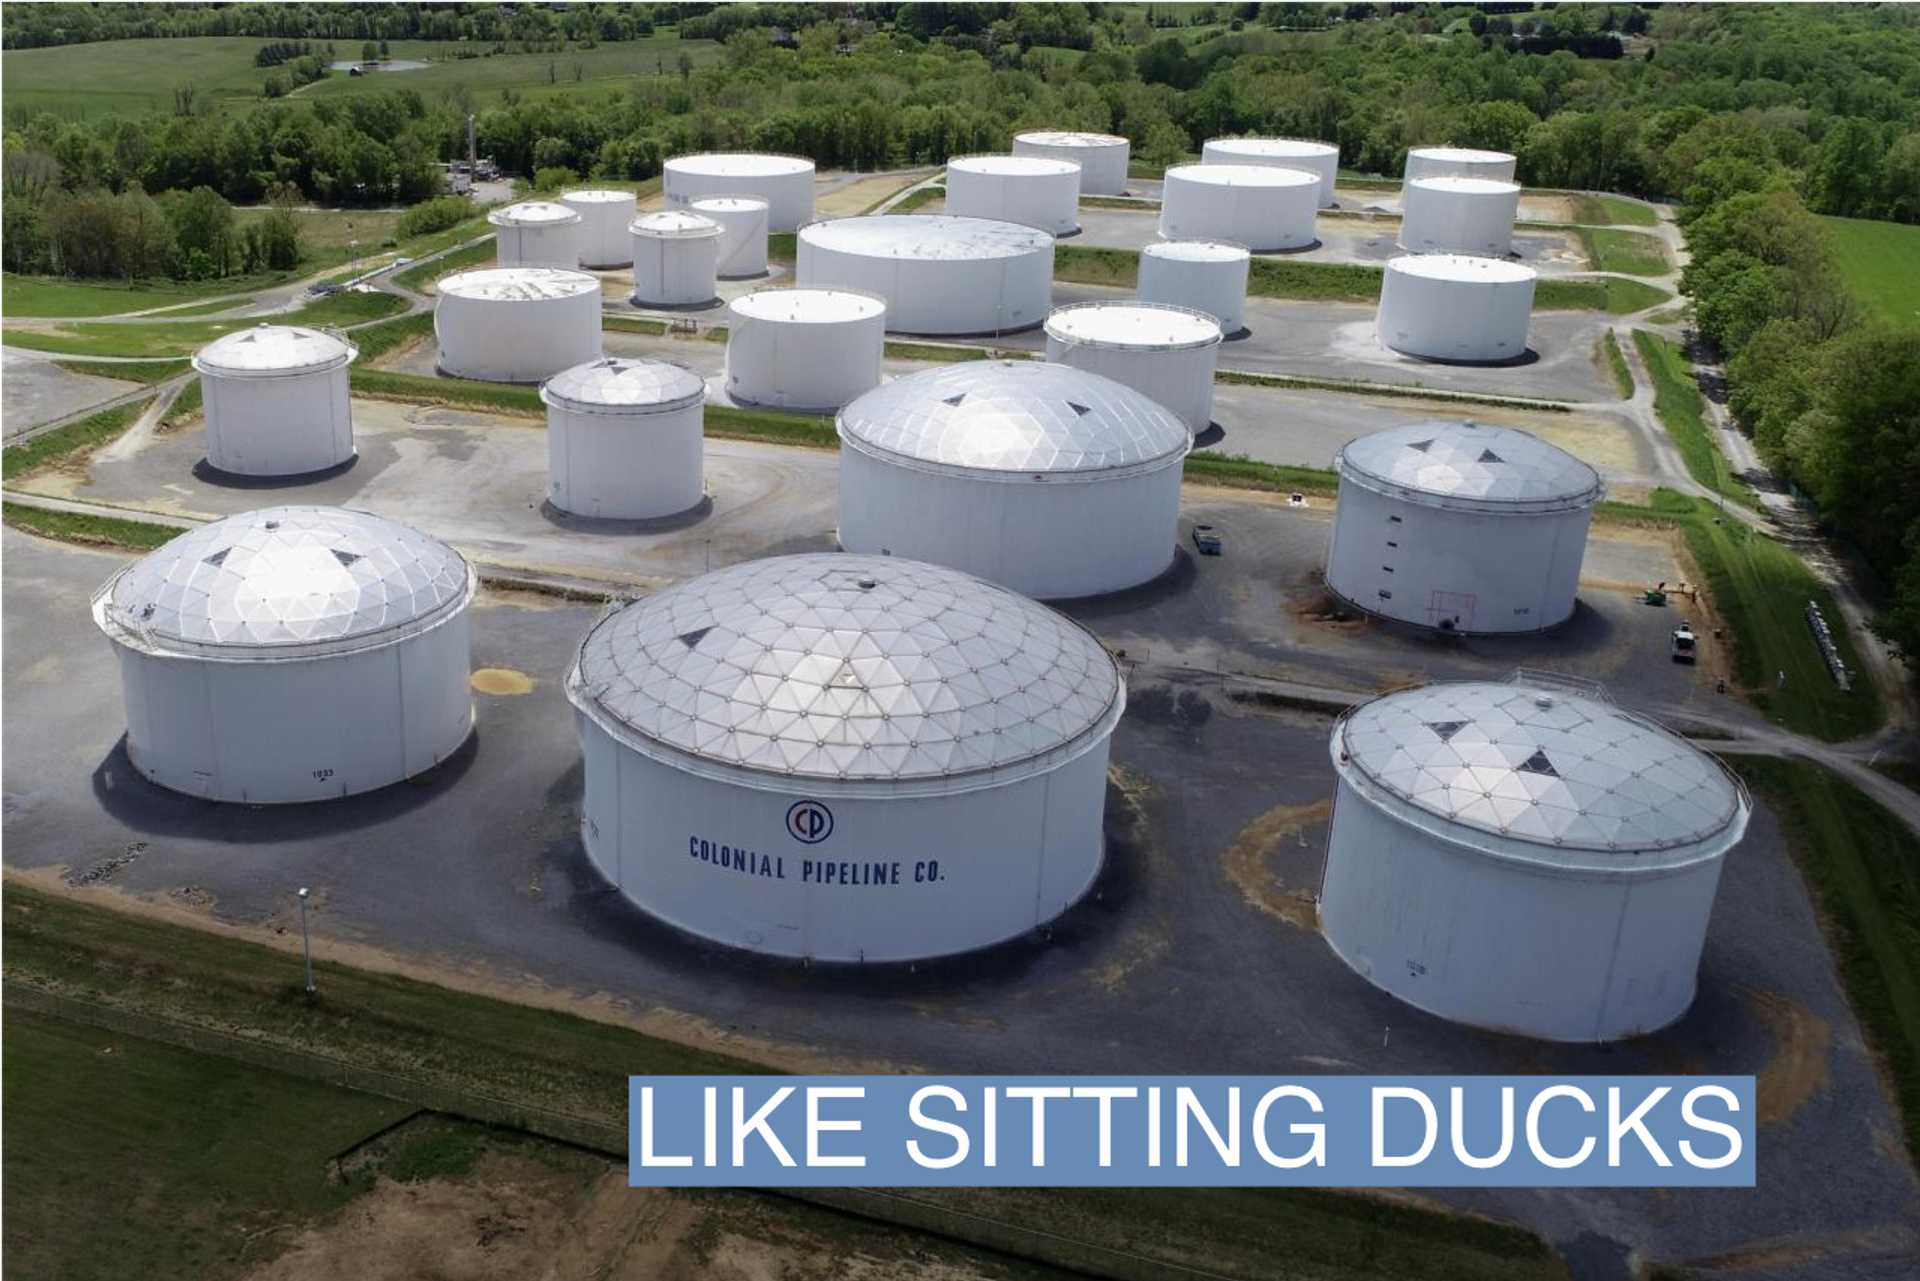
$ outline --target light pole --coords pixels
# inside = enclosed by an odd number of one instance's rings
[[[307,902],[309,895],[309,887],[300,887],[297,892],[299,903],[305,973],[305,992],[310,995],[315,993],[309,931],[307,921]]]

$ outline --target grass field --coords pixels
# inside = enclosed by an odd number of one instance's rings
[[[1739,758],[1737,769],[1782,818],[1792,840],[1797,860],[1819,908],[1851,1003],[1891,1084],[1904,1120],[1904,1137],[1911,1160],[1920,1161],[1920,841],[1892,814],[1844,781],[1808,764],[1787,760]]]
[[[1750,488],[1733,475],[1727,460],[1714,440],[1706,419],[1704,403],[1684,352],[1674,341],[1644,330],[1635,330],[1633,340],[1654,382],[1656,411],[1679,451],[1692,479],[1710,490],[1756,510],[1760,504]]]
[[[1635,393],[1635,382],[1629,365],[1620,347],[1614,330],[1607,330],[1602,335],[1601,344],[1608,369],[1621,399],[1630,399]]]
[[[1637,276],[1657,277],[1666,275],[1672,270],[1663,242],[1654,236],[1637,232],[1605,228],[1581,228],[1576,232],[1586,250],[1595,270]]]
[[[1580,224],[1592,226],[1622,225],[1627,226],[1656,226],[1659,220],[1652,208],[1641,203],[1612,196],[1577,193],[1566,197],[1572,204],[1573,220]]]
[[[88,318],[198,302],[212,295],[244,292],[246,285],[237,289],[230,281],[206,282],[203,286],[181,282],[85,282],[53,277],[25,276],[9,273],[0,278],[0,314],[11,317]]]
[[[1844,278],[1860,304],[1877,318],[1903,324],[1920,322],[1920,226],[1825,216],[1820,220],[1830,229]]]
[[[293,93],[293,100],[355,95],[399,88],[415,89],[428,96],[459,85],[477,93],[492,94],[505,87],[536,91],[547,88],[585,92],[622,86],[641,75],[677,75],[677,59],[683,50],[701,67],[720,59],[721,45],[711,41],[682,41],[670,34],[627,42],[603,43],[592,49],[572,49],[558,53],[506,53],[466,59],[453,56],[468,45],[405,40],[389,42],[392,59],[430,62],[425,69],[354,76],[337,73]],[[341,43],[338,50],[342,59],[358,58],[359,46]]]
[[[125,431],[147,407],[153,398],[146,396],[131,403],[108,408],[79,421],[7,446],[0,454],[0,479],[14,480],[77,455],[90,452]]]
[[[79,322],[48,329],[6,328],[5,341],[10,345],[66,355],[147,357],[187,356],[217,337],[264,322],[258,318],[202,321],[106,323]],[[312,302],[292,312],[274,318],[275,323],[313,325],[348,325],[388,317],[406,306],[402,299],[387,293],[344,292]]]

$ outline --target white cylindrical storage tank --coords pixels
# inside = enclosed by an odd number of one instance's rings
[[[1251,256],[1246,246],[1217,240],[1164,241],[1147,245],[1141,252],[1136,293],[1139,301],[1191,308],[1213,317],[1227,336],[1246,329],[1245,312]]]
[[[1166,239],[1223,239],[1248,245],[1255,253],[1304,248],[1314,244],[1319,182],[1318,175],[1301,170],[1246,165],[1192,164],[1168,168],[1164,178],[1159,234]]]
[[[961,569],[1038,599],[1067,599],[1117,591],[1149,581],[1167,569],[1175,556],[1182,461],[1191,447],[1191,433],[1171,412],[1127,387],[1071,366],[1025,361],[955,363],[901,378],[853,401],[840,413],[839,539],[848,551],[911,557]]]
[[[1012,147],[1012,155],[1042,157],[1073,162],[1081,166],[1080,193],[1087,195],[1124,195],[1127,189],[1131,142],[1125,137],[1100,133],[1068,131],[1033,131],[1015,135]]]
[[[444,375],[510,383],[536,383],[573,366],[601,356],[601,292],[599,279],[583,272],[541,268],[494,268],[457,274],[438,281],[434,324],[439,350],[438,369]]]
[[[769,228],[775,232],[792,232],[813,218],[815,163],[806,158],[760,153],[708,153],[671,158],[664,164],[663,185],[667,206],[684,208],[701,199],[717,196],[746,196],[765,200],[769,207]]]
[[[1050,233],[1004,221],[949,216],[875,215],[825,220],[800,230],[796,281],[801,287],[847,289],[884,299],[889,331],[929,335],[995,334],[1041,325],[1050,307],[1055,243]]]
[[[563,371],[542,385],[541,398],[548,410],[549,500],[560,510],[592,518],[644,520],[685,513],[703,500],[703,426],[706,385],[690,370],[663,360],[604,358]]]
[[[126,754],[139,773],[163,787],[195,797],[256,804],[323,800],[380,788],[430,769],[460,749],[472,728],[467,611],[477,588],[476,574],[459,554],[429,536],[369,514],[329,507],[282,507],[242,513],[191,530],[117,573],[92,599],[93,617],[119,656],[127,713]]]
[[[689,207],[693,213],[713,221],[720,229],[717,269],[718,277],[730,279],[766,275],[768,270],[769,206],[765,200],[752,197],[712,197],[693,201]]]
[[[1719,762],[1667,730],[1613,705],[1601,692],[1520,673],[1508,683],[1445,683],[1388,694],[1348,712],[1334,728],[1330,748],[1338,780],[1319,906],[1321,928],[1331,948],[1363,978],[1418,1009],[1463,1024],[1555,1041],[1608,1042],[1654,1031],[1679,1019],[1694,1001],[1698,968],[1724,857],[1742,839],[1752,808],[1744,789]]]
[[[907,559],[824,554],[752,560],[664,590],[603,619],[587,636],[566,682],[586,757],[582,842],[592,863],[624,896],[652,915],[702,938],[764,954],[840,962],[902,962],[970,951],[1023,935],[1062,914],[1090,887],[1101,869],[1108,744],[1126,701],[1118,666],[1094,636],[1060,614],[968,575]]]
[[[945,182],[945,211],[951,215],[1001,220],[1033,227],[1057,236],[1077,231],[1081,170],[1077,162],[1042,156],[1002,155],[979,155],[949,159]]]
[[[1105,376],[1143,394],[1174,413],[1197,435],[1210,425],[1215,372],[1222,335],[1221,325],[1210,316],[1189,308],[1134,302],[1089,302],[1056,309],[1046,321],[1046,360]]]
[[[560,202],[580,214],[581,220],[578,233],[578,266],[600,269],[622,267],[631,264],[632,245],[628,229],[637,212],[637,198],[634,192],[615,189],[584,189],[563,192]]]
[[[1215,138],[1203,145],[1202,164],[1267,166],[1302,170],[1316,174],[1319,178],[1318,203],[1323,209],[1335,205],[1339,155],[1339,147],[1319,141],[1282,138]]]
[[[697,306],[715,301],[722,230],[713,220],[691,212],[664,210],[641,215],[630,224],[634,283],[632,301],[638,305]]]
[[[725,385],[728,397],[737,403],[796,410],[834,411],[881,384],[886,306],[879,298],[838,290],[798,288],[759,291],[734,300],[729,307]]]
[[[1604,485],[1594,467],[1522,430],[1437,419],[1390,429],[1354,439],[1335,458],[1339,489],[1334,531],[1328,552],[1325,583],[1332,592],[1367,612],[1423,626],[1465,633],[1528,633],[1557,625],[1573,614],[1592,508],[1604,495]]]
[[[1400,353],[1431,360],[1487,363],[1519,360],[1527,354],[1527,336],[1537,275],[1533,268],[1499,259],[1456,255],[1405,255],[1389,260],[1384,271],[1376,329],[1381,344]]]
[[[1409,150],[1403,172],[1404,181],[1436,177],[1466,177],[1503,182],[1514,182],[1516,172],[1516,156],[1496,151],[1450,147],[1422,147]]]
[[[206,462],[220,471],[241,475],[288,476],[319,471],[346,463],[355,453],[349,394],[350,365],[359,352],[343,335],[310,328],[263,324],[219,338],[198,352],[191,363],[200,377],[206,427]]]
[[[1517,184],[1477,178],[1436,177],[1411,180],[1403,186],[1400,246],[1413,253],[1440,253],[1506,257],[1512,250],[1512,237],[1521,190]]]
[[[518,203],[489,213],[488,220],[495,228],[497,266],[506,267],[524,266],[575,269],[580,265],[580,245],[583,220],[579,211],[563,203],[537,200]]]

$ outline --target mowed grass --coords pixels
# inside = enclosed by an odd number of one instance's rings
[[[1920,323],[1920,226],[1840,217],[1822,217],[1822,222],[1830,229],[1843,277],[1861,306],[1878,318],[1900,324]]]
[[[122,434],[151,403],[151,395],[132,402],[108,408],[81,420],[10,445],[0,452],[0,479],[11,481],[93,450]]]
[[[174,88],[191,84],[199,101],[210,105],[237,99],[262,101],[261,88],[270,70],[254,66],[256,50],[273,41],[250,37],[192,37],[188,38],[120,40],[31,49],[7,50],[0,57],[0,79],[5,85],[0,101],[8,125],[22,124],[41,111],[71,119],[96,119],[109,114],[139,116],[150,112],[172,114]]]
[[[292,312],[274,316],[208,321],[97,323],[80,322],[49,329],[7,328],[4,333],[7,344],[64,355],[144,357],[187,356],[222,335],[264,323],[308,325],[348,325],[384,318],[404,309],[407,303],[395,295],[373,292],[343,292],[311,303]]]
[[[1643,233],[1605,228],[1579,228],[1577,233],[1595,270],[1637,276],[1657,277],[1667,275],[1672,269],[1663,244],[1657,237]]]
[[[56,277],[27,276],[8,273],[0,277],[0,314],[10,317],[89,318],[193,303],[208,296],[207,288],[167,281],[133,283],[73,280]],[[232,289],[220,281],[223,293]]]
[[[1633,340],[1654,382],[1656,412],[1679,451],[1692,479],[1708,489],[1756,510],[1760,504],[1750,488],[1734,476],[1708,425],[1703,398],[1693,377],[1690,364],[1680,346],[1668,338],[1643,330],[1635,330]]]
[[[1602,335],[1601,344],[1607,366],[1620,398],[1624,400],[1632,398],[1635,391],[1635,382],[1629,365],[1620,347],[1614,330],[1607,330]]]
[[[1799,866],[1816,899],[1850,1001],[1893,1088],[1910,1157],[1920,1162],[1920,842],[1895,816],[1847,782],[1812,765],[1791,760],[1744,757],[1734,761],[1741,775],[1766,799],[1787,828]]]
[[[4,1247],[10,1276],[71,1278],[231,1276],[278,1254],[291,1240],[283,1228],[327,1213],[359,1189],[328,1178],[329,1159],[409,1114],[410,1106],[16,1009],[4,1014],[5,1195]]]
[[[408,87],[429,96],[457,85],[491,94],[503,88],[589,90],[647,75],[678,75],[678,55],[685,51],[698,67],[714,63],[721,57],[721,45],[710,40],[682,41],[670,34],[658,34],[635,41],[602,43],[591,49],[569,49],[556,53],[509,53],[466,58],[456,56],[475,47],[471,44],[405,40],[389,42],[389,54],[392,59],[429,62],[427,68],[396,72],[375,72],[355,77],[339,71],[294,93],[294,100],[350,96]],[[339,58],[352,61],[360,56],[360,42],[336,42]]]
[[[1572,207],[1573,220],[1577,223],[1594,226],[1657,226],[1658,218],[1654,208],[1635,201],[1608,195],[1592,195],[1577,193],[1567,197]]]

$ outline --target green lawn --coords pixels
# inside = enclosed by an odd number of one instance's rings
[[[1634,330],[1635,344],[1654,381],[1656,410],[1695,482],[1757,511],[1759,504],[1751,489],[1734,476],[1707,423],[1703,398],[1693,377],[1689,361],[1677,342],[1644,330]]]
[[[4,331],[7,344],[66,355],[148,357],[187,356],[219,336],[263,323],[315,325],[349,325],[390,316],[407,305],[399,298],[387,293],[342,292],[307,304],[292,312],[272,317],[180,322],[156,321],[124,323],[80,322],[49,329],[8,328]]]
[[[172,114],[174,87],[191,84],[202,102],[212,104],[237,98],[261,101],[261,87],[270,69],[253,66],[254,53],[271,40],[248,37],[194,37],[190,38],[121,40],[7,51],[0,55],[0,80],[4,80],[4,116],[10,127],[44,111],[66,118],[97,119],[106,115]]]
[[[430,261],[408,267],[395,275],[394,281],[406,288],[418,291],[446,276],[464,270],[493,265],[497,258],[497,247],[494,238],[490,237]]]
[[[0,478],[11,481],[80,454],[88,453],[120,435],[132,424],[151,402],[151,395],[132,402],[103,410],[79,421],[7,446],[0,453]]]
[[[87,318],[197,302],[209,296],[209,286],[217,286],[220,293],[239,292],[229,282],[207,282],[205,286],[172,281],[111,282],[80,281],[56,277],[25,276],[8,273],[0,277],[0,313],[10,317]]]
[[[1851,291],[1866,310],[1879,318],[1898,323],[1920,322],[1920,226],[1840,217],[1822,217],[1822,221],[1831,231],[1840,266]]]
[[[1621,225],[1628,226],[1657,226],[1658,218],[1654,209],[1638,202],[1608,195],[1597,196],[1578,193],[1567,196],[1573,207],[1574,222],[1591,226]]]
[[[1849,999],[1893,1087],[1897,1106],[1903,1114],[1905,1143],[1912,1160],[1920,1161],[1920,842],[1894,815],[1841,779],[1803,762],[1744,757],[1735,760],[1739,771],[1780,816],[1792,839],[1796,859],[1819,907]]]
[[[1654,236],[1637,232],[1605,228],[1579,228],[1577,233],[1586,250],[1595,270],[1638,276],[1658,277],[1668,274],[1672,269],[1662,241]]]
[[[1634,378],[1613,330],[1609,329],[1602,334],[1601,344],[1607,366],[1621,399],[1630,399],[1635,393]]]
[[[406,1105],[45,1016],[10,1009],[4,1016],[5,1192],[4,1246],[10,1275],[73,1278],[232,1276],[277,1255],[291,1240],[281,1229],[322,1215],[350,1199],[361,1187],[328,1178],[329,1159],[410,1113]]]
[[[432,65],[420,70],[352,76],[337,72],[294,93],[293,100],[354,95],[401,88],[414,89],[431,99],[436,93],[459,85],[490,97],[506,86],[536,92],[548,88],[578,92],[606,88],[622,89],[637,75],[677,74],[677,58],[684,50],[700,67],[720,59],[722,46],[712,41],[684,41],[657,33],[653,37],[627,42],[603,43],[592,49],[571,49],[558,53],[510,53],[463,59],[454,55],[474,47],[470,44],[405,40],[389,42],[390,56],[397,60],[427,61]],[[358,59],[359,42],[337,42],[341,59]]]

